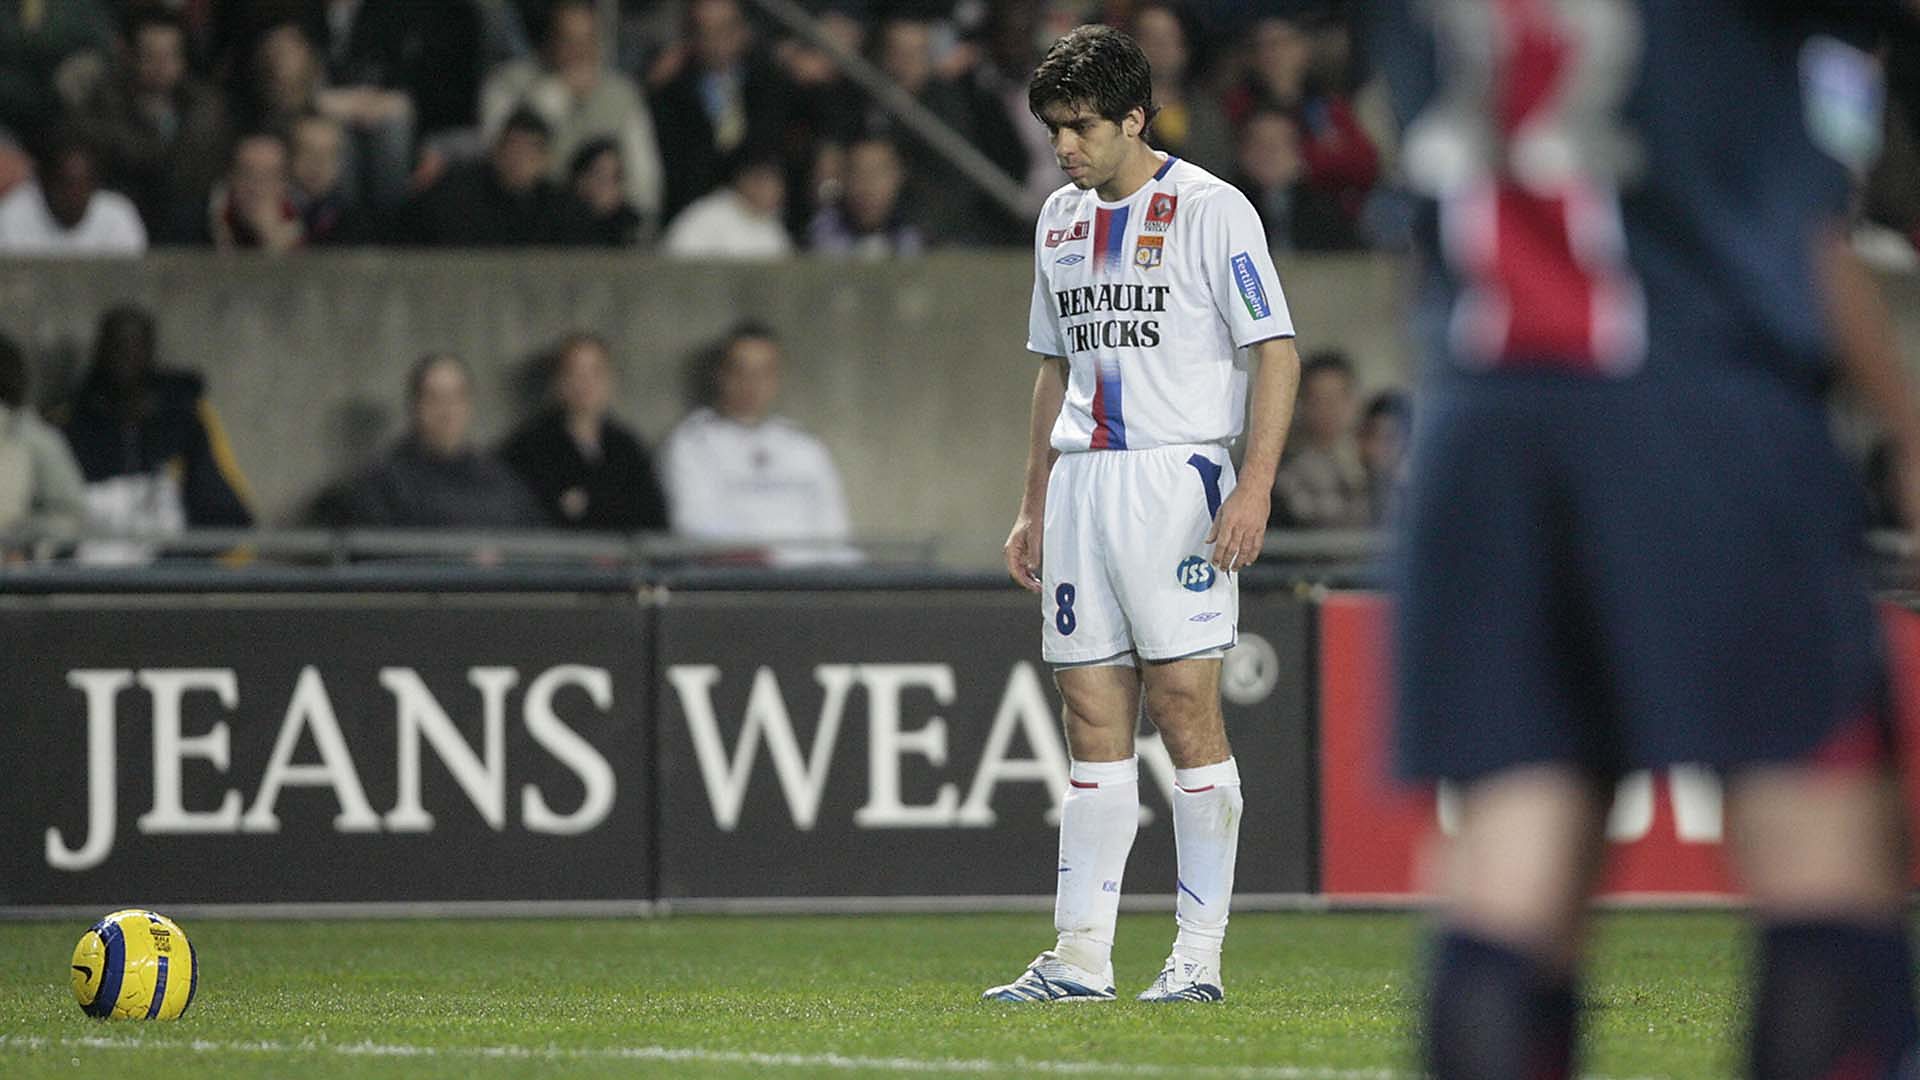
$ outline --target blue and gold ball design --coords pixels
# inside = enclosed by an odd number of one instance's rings
[[[71,961],[70,984],[77,1002],[89,1016],[104,1019],[176,1019],[189,1007],[196,992],[199,972],[197,957],[181,928],[165,916],[138,908],[114,912],[89,928],[76,946]]]

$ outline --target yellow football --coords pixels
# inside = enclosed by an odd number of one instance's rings
[[[90,1016],[103,1019],[176,1019],[189,1007],[196,991],[199,976],[197,957],[184,932],[171,919],[150,911],[131,909],[111,913],[88,929],[74,949],[71,961],[70,984],[77,1003]]]

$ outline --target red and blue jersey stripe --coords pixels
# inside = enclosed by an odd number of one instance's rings
[[[1123,411],[1123,395],[1119,360],[1109,357],[1101,357],[1096,362],[1096,380],[1091,409],[1094,426],[1090,444],[1091,449],[1127,450],[1126,429]]]
[[[1115,209],[1100,208],[1096,212],[1093,242],[1096,265],[1101,271],[1112,272],[1125,267],[1124,250],[1130,207],[1123,206]]]

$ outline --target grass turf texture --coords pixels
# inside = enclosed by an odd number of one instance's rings
[[[1413,1074],[1408,1036],[1422,918],[1395,914],[1247,914],[1235,916],[1225,970],[1228,1001],[1222,1006],[1146,1006],[1134,1002],[1049,1008],[989,1005],[975,1000],[983,987],[1010,979],[1052,936],[1046,915],[588,920],[301,922],[189,921],[184,925],[204,964],[199,994],[187,1016],[173,1023],[99,1022],[83,1016],[67,990],[67,957],[84,924],[0,924],[0,1075],[12,1079],[136,1074],[146,1080],[270,1077],[735,1077],[1008,1075],[1143,1076],[1261,1080],[1364,1080]],[[1738,920],[1725,914],[1630,914],[1601,918],[1589,995],[1587,1072],[1613,1078],[1723,1076],[1734,1072],[1745,953]],[[1151,981],[1174,930],[1169,915],[1123,917],[1114,964],[1123,999]],[[865,1069],[823,1058],[875,1059]]]

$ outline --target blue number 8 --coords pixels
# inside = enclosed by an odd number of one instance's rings
[[[1056,588],[1055,597],[1057,608],[1055,619],[1056,629],[1063,635],[1071,635],[1077,627],[1077,618],[1073,610],[1076,592],[1073,584],[1063,582]]]

